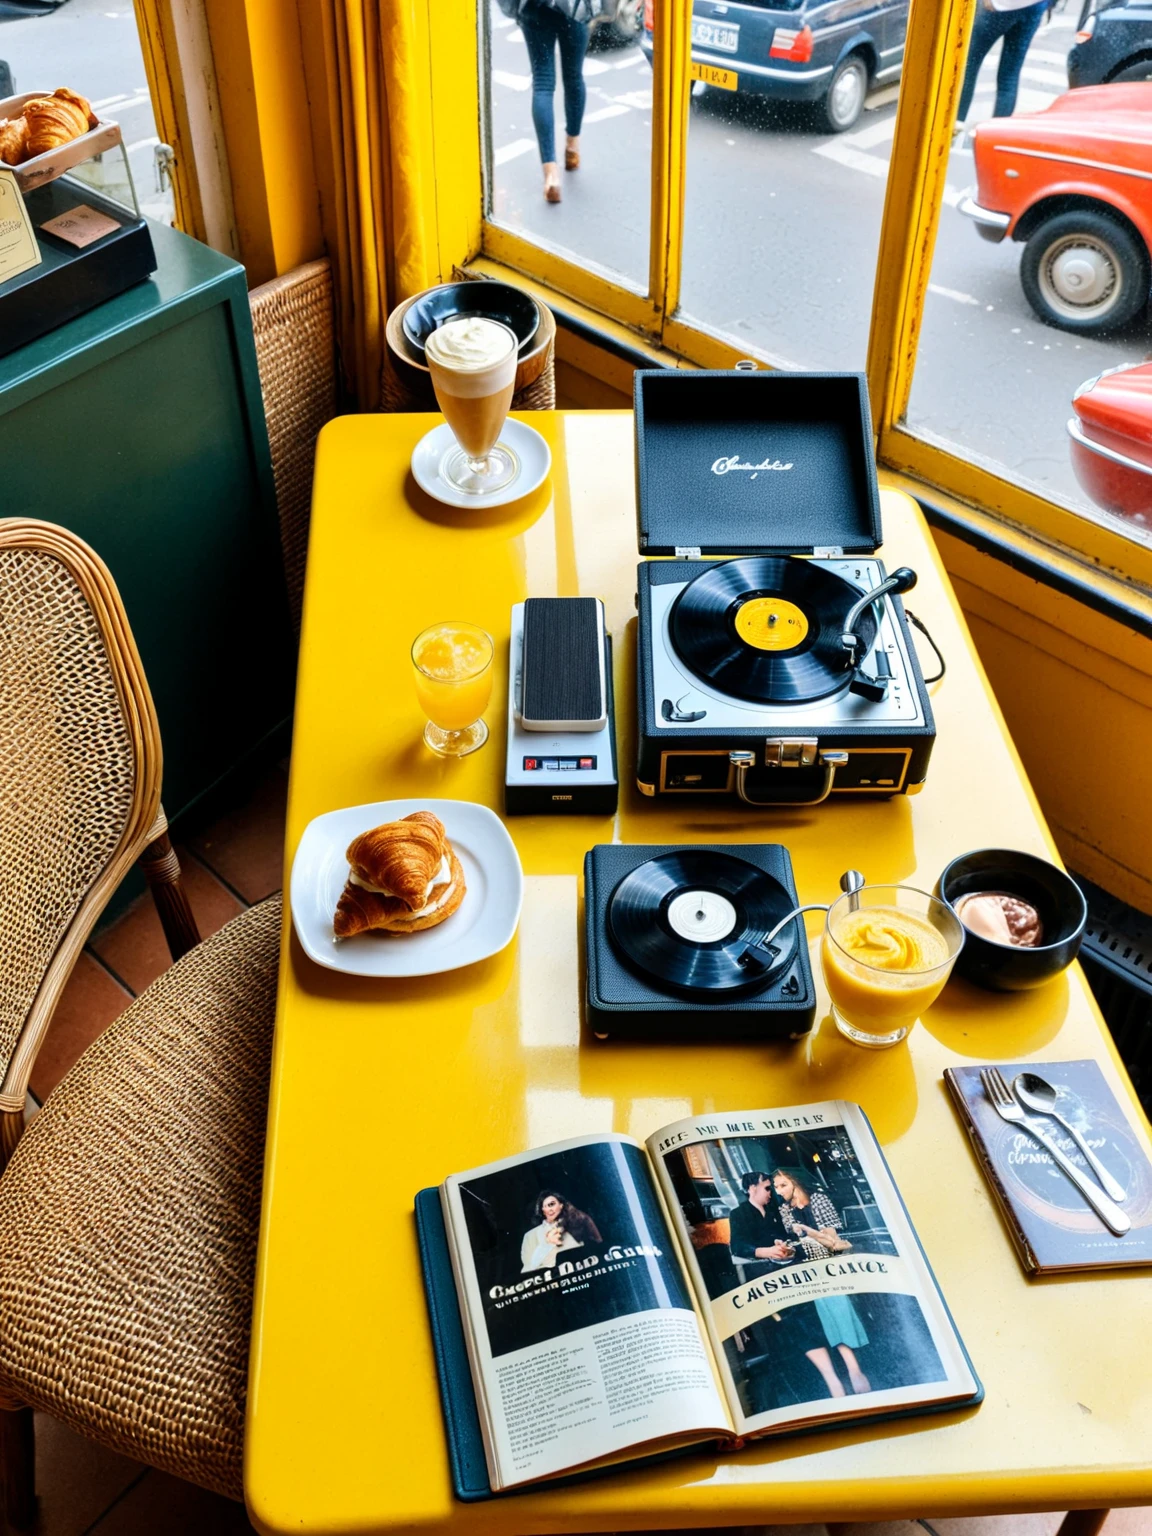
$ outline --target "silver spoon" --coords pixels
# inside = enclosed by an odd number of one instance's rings
[[[1018,1099],[1025,1109],[1054,1119],[1077,1145],[1106,1193],[1116,1202],[1121,1203],[1126,1200],[1126,1191],[1103,1165],[1081,1135],[1056,1109],[1057,1095],[1055,1088],[1039,1075],[1031,1072],[1018,1074],[1013,1082],[1013,1089]]]
[[[851,912],[859,909],[859,892],[866,883],[864,875],[859,870],[848,870],[840,877],[840,890],[849,896],[847,907]]]

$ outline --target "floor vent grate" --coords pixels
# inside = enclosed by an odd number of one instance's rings
[[[1152,918],[1120,901],[1079,874],[1075,877],[1088,902],[1089,916],[1080,959],[1095,996],[1146,1112],[1152,1117]]]

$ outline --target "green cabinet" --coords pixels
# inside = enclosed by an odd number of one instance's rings
[[[43,518],[78,532],[107,562],[119,586],[155,699],[165,751],[163,798],[169,817],[176,816],[233,769],[290,716],[294,662],[270,463],[243,268],[180,233],[152,225],[159,268],[152,279],[0,360],[0,515]]]

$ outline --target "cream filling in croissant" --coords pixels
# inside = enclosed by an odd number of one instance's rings
[[[354,868],[350,868],[349,880],[353,885],[376,894],[399,899],[398,893],[384,886],[376,885],[359,876]],[[435,876],[425,886],[424,897],[426,903],[435,887],[451,879],[451,866],[449,856],[445,855]],[[417,911],[413,909],[413,916],[421,915],[443,903],[439,902],[431,908],[426,905]]]

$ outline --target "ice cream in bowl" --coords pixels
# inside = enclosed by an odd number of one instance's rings
[[[838,1031],[854,1043],[873,1049],[892,1046],[903,1040],[922,1013],[940,995],[963,944],[966,930],[946,903],[913,887],[900,885],[865,885],[861,890],[844,894],[828,908],[821,950],[822,967]]]
[[[956,971],[966,979],[993,991],[1023,991],[1045,984],[1066,969],[1078,953],[1087,921],[1087,902],[1079,887],[1067,873],[1048,860],[1021,850],[981,848],[955,858],[942,873],[938,886],[939,897],[953,910],[967,931],[967,940]]]

